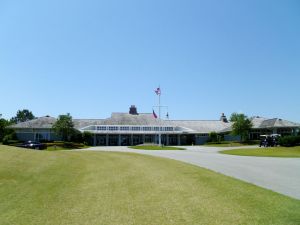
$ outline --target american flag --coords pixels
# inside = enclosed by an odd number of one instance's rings
[[[157,115],[153,109],[153,116],[156,120],[157,119]]]
[[[155,91],[155,92],[157,95],[161,95],[161,90],[159,86]]]

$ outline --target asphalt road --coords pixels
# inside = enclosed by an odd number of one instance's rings
[[[232,148],[219,148],[211,147],[191,146],[185,151],[158,151],[136,150],[130,149],[126,147],[93,147],[86,150],[102,151],[132,152],[178,160],[205,168],[254,184],[297,199],[300,199],[300,158],[286,158],[264,157],[259,157],[237,156],[221,154],[218,151],[229,149],[234,149]]]

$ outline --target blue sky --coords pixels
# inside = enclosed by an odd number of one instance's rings
[[[51,115],[55,116],[69,112],[75,118],[105,118],[110,116],[111,112],[127,112],[131,104],[135,104],[140,112],[152,112],[152,106],[157,104],[157,97],[153,91],[160,84],[162,91],[162,103],[169,106],[170,119],[218,119],[221,113],[242,112],[250,116],[258,115],[268,117],[277,117],[300,122],[300,0],[253,0],[249,1],[227,0],[143,0],[111,0],[107,1],[95,0],[35,0],[21,1],[1,0],[0,5],[0,112],[6,119],[14,116],[17,110],[25,108],[30,110],[37,116]]]

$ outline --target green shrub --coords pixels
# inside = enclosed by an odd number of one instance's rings
[[[84,144],[80,143],[68,142],[64,142],[63,145],[64,148],[74,148],[75,149],[84,147]]]
[[[209,138],[207,142],[217,143],[218,144],[222,142],[223,140],[224,142],[224,135],[217,134],[216,132],[213,132],[209,133]]]
[[[16,134],[14,133],[10,133],[12,134],[5,135],[2,140],[2,142],[4,145],[8,145],[12,143],[16,143],[20,141],[17,140]]]
[[[71,142],[82,143],[83,141],[83,137],[82,133],[78,130],[74,129],[74,130],[71,136]]]
[[[215,132],[211,132],[210,134],[209,132],[209,137],[211,142],[218,142],[218,134]]]
[[[56,146],[58,148],[74,149],[76,149],[83,148],[85,145],[81,143],[67,142],[60,141],[56,141],[54,142],[50,142],[46,143],[47,147],[51,147]]]
[[[300,136],[283,136],[285,137],[281,137],[279,140],[279,145],[286,147],[291,147],[300,145]]]
[[[93,144],[93,134],[87,131],[86,131],[82,134],[82,138],[85,145],[87,145],[92,146]]]

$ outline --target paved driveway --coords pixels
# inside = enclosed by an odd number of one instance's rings
[[[300,199],[300,158],[251,157],[245,156],[237,156],[220,154],[219,151],[233,148],[221,148],[209,147],[189,146],[186,151],[155,151],[135,150],[124,147],[93,147],[86,150],[104,151],[132,152],[155,156],[163,157],[177,160],[185,162],[209,169],[256,185],[269,189],[294,198]]]

